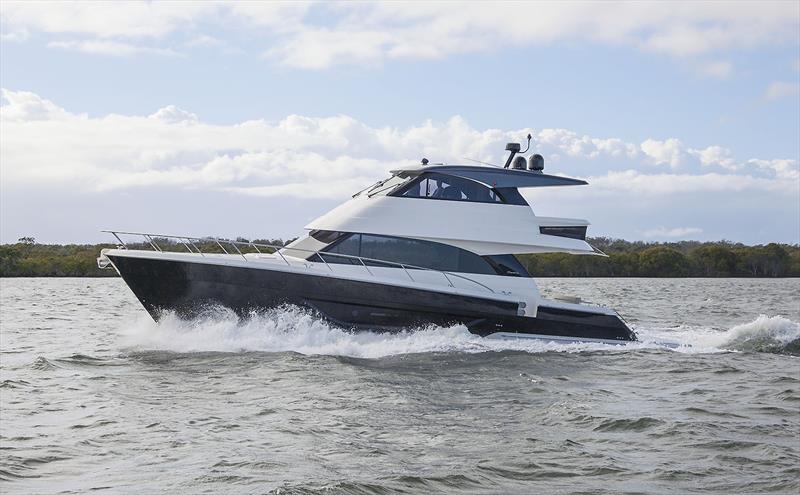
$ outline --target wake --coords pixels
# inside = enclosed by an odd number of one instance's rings
[[[640,341],[621,345],[590,343],[559,343],[526,339],[499,339],[483,338],[472,334],[462,325],[413,329],[397,333],[353,332],[333,326],[309,312],[296,307],[287,307],[254,314],[243,320],[225,307],[211,308],[201,317],[185,321],[168,312],[158,323],[144,316],[122,330],[122,347],[135,350],[162,350],[185,353],[210,351],[225,352],[295,352],[308,355],[334,355],[364,358],[377,358],[401,354],[458,352],[473,353],[510,350],[535,353],[550,352],[620,351],[660,348],[685,353],[708,353],[732,351],[800,354],[800,324],[783,317],[762,315],[751,322],[722,331],[699,327],[655,328],[636,328]],[[675,342],[674,346],[665,346],[663,342]]]

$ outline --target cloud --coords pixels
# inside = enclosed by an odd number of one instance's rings
[[[653,139],[648,139],[643,142],[640,147],[642,152],[648,157],[651,162],[656,165],[667,164],[672,168],[676,168],[681,165],[685,151],[684,146],[677,138],[671,138],[666,140],[661,141]]]
[[[552,2],[509,3],[389,2],[364,3],[284,2],[206,2],[116,2],[112,3],[44,2],[4,2],[2,22],[10,32],[25,30],[82,37],[81,42],[113,41],[122,42],[139,39],[162,40],[177,34],[194,42],[210,35],[201,31],[211,26],[231,26],[251,32],[262,43],[264,56],[283,66],[317,70],[341,64],[375,65],[391,59],[437,59],[456,54],[492,51],[511,47],[542,46],[556,42],[580,42],[624,45],[677,58],[698,57],[738,49],[794,43],[800,14],[792,2],[715,2],[693,3],[652,2]],[[727,61],[709,63],[702,71],[712,77],[727,77],[733,68]]]
[[[323,28],[304,23],[279,46],[267,53],[284,65],[300,68],[321,69],[335,64],[376,63],[387,59],[406,58],[435,59],[458,53],[487,51],[512,46],[543,45],[560,41],[576,41],[630,46],[675,57],[691,57],[738,48],[792,42],[798,17],[796,9],[785,3],[710,2],[702,4],[647,3],[549,2],[483,4],[478,2],[455,5],[446,3],[395,3],[359,4],[337,10],[346,11],[333,26]],[[704,70],[708,75],[727,78],[733,68],[728,62],[714,62]]]
[[[89,41],[54,41],[47,44],[48,48],[55,48],[64,50],[75,51],[86,53],[113,56],[131,56],[141,54],[151,54],[163,56],[180,56],[175,50],[160,48],[155,48],[114,41],[103,41],[91,40]]]
[[[3,2],[2,24],[12,29],[25,29],[53,34],[71,34],[103,39],[117,38],[134,39],[150,38],[159,39],[179,31],[193,31],[201,23],[217,24],[230,23],[261,29],[268,27],[280,31],[301,21],[310,7],[309,2],[240,2],[206,1],[161,2],[139,1],[111,2],[14,1],[9,0]]]
[[[154,119],[169,124],[182,123],[187,124],[198,123],[198,118],[196,114],[183,110],[173,105],[169,105],[160,109],[147,117],[150,119]]]
[[[196,2],[76,2],[42,1],[36,2],[8,1],[3,4],[2,21],[4,25],[23,28],[53,34],[75,34],[101,38],[121,37],[126,38],[162,37],[169,33],[206,17],[212,16],[218,7],[212,3]]]
[[[0,107],[0,121],[8,124],[18,122],[53,121],[59,121],[72,120],[78,118],[85,118],[85,116],[77,116],[70,113],[48,100],[44,99],[33,93],[22,91],[11,91],[4,89],[0,89],[0,99],[3,103]]]
[[[642,233],[645,237],[652,238],[654,237],[659,238],[683,238],[695,234],[699,234],[703,232],[703,229],[695,227],[685,227],[667,228],[661,227],[659,228],[647,230]]]
[[[764,100],[769,101],[774,101],[786,98],[795,97],[800,95],[800,84],[781,81],[773,81],[767,88],[763,96]]]
[[[191,111],[171,105],[140,115],[91,116],[68,110],[32,92],[3,90],[0,108],[1,231],[3,242],[34,232],[39,239],[86,241],[113,218],[118,227],[220,233],[227,235],[295,235],[299,226],[372,182],[386,177],[388,170],[417,165],[423,155],[434,162],[464,163],[462,156],[502,164],[504,144],[532,133],[532,148],[545,156],[547,172],[586,178],[592,187],[546,188],[524,191],[538,215],[591,217],[596,234],[636,237],[654,225],[689,225],[711,238],[745,238],[755,242],[796,239],[800,198],[800,170],[796,159],[777,157],[737,158],[732,150],[715,145],[693,149],[676,138],[650,139],[649,145],[606,136],[592,136],[566,129],[477,129],[459,115],[444,121],[427,120],[408,127],[375,127],[345,115],[318,117],[291,115],[277,121],[254,120],[222,125],[210,124]],[[673,155],[681,156],[679,173],[670,168]],[[240,207],[233,219],[220,204]],[[654,164],[655,148],[663,151],[660,165]],[[82,218],[77,227],[69,219]],[[51,214],[36,214],[44,207]]]
[[[702,150],[692,149],[687,150],[689,153],[697,157],[703,166],[718,166],[726,169],[733,170],[741,168],[731,156],[731,150],[718,146],[710,146]]]
[[[688,149],[677,138],[649,139],[639,145],[616,138],[592,137],[564,129],[479,130],[457,115],[444,122],[427,121],[408,128],[372,127],[349,116],[317,117],[291,115],[277,122],[254,120],[228,125],[214,125],[202,121],[196,114],[170,104],[146,116],[114,115],[95,117],[70,112],[31,92],[3,90],[0,112],[4,141],[0,154],[4,184],[11,187],[35,187],[46,184],[90,192],[127,190],[144,187],[222,191],[245,195],[344,198],[386,174],[388,170],[416,165],[423,155],[435,162],[463,163],[462,156],[502,164],[504,143],[532,133],[532,147],[546,157],[548,170],[589,178],[595,194],[657,195],[694,194],[712,191],[752,191],[795,194],[799,170],[795,159],[755,158],[737,163],[728,149],[712,145],[700,150]],[[645,173],[637,169],[642,162],[682,167],[683,173]],[[708,166],[716,166],[727,173],[704,172]],[[747,174],[732,173],[746,166]]]
[[[800,183],[787,177],[773,178],[758,177],[751,174],[746,175],[713,173],[697,174],[646,174],[633,169],[621,171],[610,171],[603,175],[591,176],[588,180],[596,194],[621,194],[649,197],[660,196],[689,195],[701,193],[755,191],[793,195],[800,193]]]
[[[747,163],[762,169],[770,170],[774,172],[776,177],[796,182],[800,181],[800,168],[798,165],[797,161],[789,159],[774,159],[770,160],[756,159],[749,159]]]

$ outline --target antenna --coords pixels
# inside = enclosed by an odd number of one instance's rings
[[[515,155],[519,152],[521,148],[519,143],[507,143],[505,150],[511,152],[503,168],[508,168],[511,162]]]
[[[505,163],[504,168],[508,168],[512,161],[515,155],[520,152],[521,147],[519,143],[507,143],[505,150],[511,152]],[[526,153],[530,147],[530,142],[532,137],[529,133],[527,137],[528,141],[528,145],[525,151]]]
[[[532,137],[530,133],[527,136],[527,146],[525,150],[520,152],[523,153],[523,154],[528,152],[529,151]]]
[[[478,163],[495,167],[499,167],[499,166],[495,164],[482,161],[467,157],[462,157],[462,159]]]

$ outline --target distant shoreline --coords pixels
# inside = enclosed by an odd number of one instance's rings
[[[652,243],[597,237],[586,240],[605,253],[608,257],[555,253],[518,255],[519,260],[535,278],[561,277],[568,278],[800,278],[800,245],[771,243],[764,245],[750,246],[725,241],[711,242],[686,241],[667,243]],[[118,277],[113,269],[100,270],[95,263],[101,249],[117,247],[112,244],[37,244],[33,238],[24,238],[14,244],[0,244],[0,278],[30,278],[34,277],[53,278],[76,277],[91,278]],[[266,244],[283,245],[281,240],[257,240]],[[214,246],[210,246],[203,251],[213,252]],[[144,245],[130,247],[148,249]]]

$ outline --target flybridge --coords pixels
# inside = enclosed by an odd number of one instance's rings
[[[422,166],[413,168],[392,170],[391,173],[402,178],[415,177],[425,173],[438,173],[478,182],[489,188],[517,188],[580,185],[586,185],[587,181],[565,177],[543,174],[544,160],[541,154],[533,154],[526,160],[524,156],[517,156],[521,148],[520,143],[508,143],[505,149],[510,153],[503,168],[490,166],[444,165],[440,164],[428,166],[428,159],[422,159]],[[526,153],[530,148],[531,135],[528,133],[528,147],[521,153]]]
[[[436,172],[478,182],[488,187],[499,188],[518,188],[575,185],[586,185],[587,181],[571,178],[530,172],[525,170],[509,169],[481,166],[447,165],[436,165],[411,169],[391,170],[392,174],[402,177],[414,177],[423,173]]]

